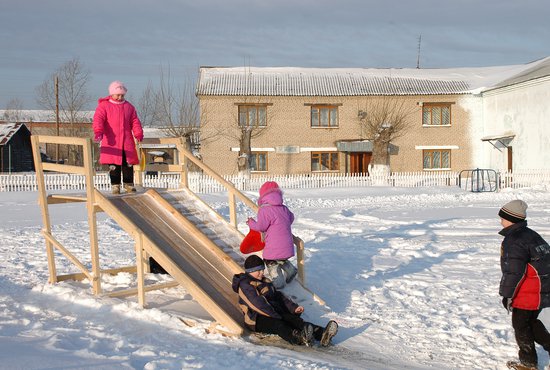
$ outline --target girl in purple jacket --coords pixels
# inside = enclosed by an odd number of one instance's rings
[[[267,275],[272,281],[276,289],[281,289],[295,277],[297,273],[296,267],[288,260],[295,255],[292,230],[291,232],[291,225],[294,220],[294,215],[283,203],[283,199],[282,192],[276,182],[268,181],[263,184],[259,191],[259,197],[258,201],[259,209],[257,217],[257,221],[252,218],[248,219],[247,223],[250,229],[264,233],[265,245],[263,252],[263,257],[265,261],[267,269]]]

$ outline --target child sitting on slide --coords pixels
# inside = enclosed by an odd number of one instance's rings
[[[256,255],[251,255],[244,262],[245,273],[233,275],[232,288],[239,296],[239,305],[243,311],[245,325],[252,331],[276,335],[293,344],[302,345],[311,345],[314,339],[320,341],[321,346],[328,346],[338,330],[338,325],[334,320],[330,320],[324,328],[305,321],[299,316],[304,312],[304,307],[297,304],[280,292],[276,290],[270,280],[263,276],[265,267],[263,260]]]
[[[291,225],[294,220],[294,215],[283,203],[283,197],[282,192],[277,183],[272,181],[268,181],[263,184],[260,189],[258,202],[259,208],[257,219],[249,218],[246,222],[250,229],[264,233],[265,246],[263,250],[263,256],[267,269],[267,275],[272,281],[276,289],[281,289],[295,277],[297,273],[297,268],[287,260],[295,255],[292,230],[291,232]]]

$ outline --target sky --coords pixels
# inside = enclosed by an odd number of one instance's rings
[[[339,331],[329,348],[286,347],[273,339],[261,341],[253,337],[232,338],[205,332],[212,320],[183,287],[147,292],[148,309],[141,309],[135,297],[115,298],[93,295],[89,282],[64,281],[53,285],[48,283],[48,266],[36,192],[0,192],[0,334],[0,367],[12,369],[192,369],[341,369],[400,370],[441,369],[505,370],[506,362],[517,356],[510,316],[502,306],[498,291],[500,278],[499,249],[501,241],[498,209],[512,199],[523,199],[528,203],[527,218],[530,226],[549,241],[550,237],[550,193],[547,186],[501,191],[497,193],[471,193],[455,187],[427,188],[391,188],[379,186],[354,188],[284,189],[285,203],[296,215],[292,232],[305,241],[305,269],[307,286],[326,302],[324,306],[294,292],[292,283],[283,290],[305,307],[304,318],[322,326],[331,318],[339,323]],[[84,203],[50,205],[53,236],[89,267],[90,259],[88,227]],[[119,225],[102,212],[97,217],[101,267],[106,269],[135,264],[134,242]],[[107,292],[136,286],[135,274],[122,273],[115,276],[103,275],[102,286]],[[202,194],[204,200],[228,221],[229,215],[226,193]],[[58,274],[74,273],[76,269],[57,253],[56,265]],[[239,230],[246,231],[247,210],[238,206]],[[147,284],[169,282],[167,275],[147,274]],[[549,355],[538,346],[539,370],[550,363]],[[546,308],[540,315],[544,323],[550,326],[550,311]],[[258,191],[248,191],[247,195],[256,202]],[[179,318],[195,324],[187,327]]]
[[[35,89],[61,65],[76,58],[90,71],[92,79],[89,85],[90,109],[95,109],[96,98],[106,95],[108,83],[116,79],[124,81],[129,89],[128,97],[137,99],[149,82],[158,83],[161,69],[168,70],[177,82],[195,80],[200,66],[321,67],[416,68],[418,60],[420,68],[476,67],[527,63],[550,55],[550,28],[548,24],[550,5],[547,0],[459,0],[455,1],[425,0],[404,1],[400,0],[276,0],[119,0],[115,1],[53,0],[3,0],[0,11],[0,108],[4,109],[11,99],[23,101],[23,109],[38,109]]]

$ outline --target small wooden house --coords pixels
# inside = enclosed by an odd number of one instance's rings
[[[19,172],[34,171],[34,164],[30,136],[31,138],[31,133],[27,127],[22,123],[5,123],[0,125],[0,172]]]

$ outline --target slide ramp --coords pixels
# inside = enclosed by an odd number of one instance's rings
[[[225,242],[226,238],[220,238],[217,231],[212,227],[218,224],[220,220],[210,219],[203,220],[193,215],[192,202],[187,202],[190,214],[185,216],[171,205],[163,196],[170,198],[167,193],[161,194],[154,190],[149,190],[143,193],[120,196],[98,196],[100,207],[136,240],[141,242],[144,250],[151,256],[180,284],[211,314],[216,321],[224,326],[231,332],[238,334],[243,333],[242,313],[238,305],[238,298],[231,288],[233,274],[243,271],[231,255],[233,249]],[[185,194],[181,197],[192,199]],[[222,247],[215,244],[213,240],[217,241]]]
[[[235,228],[194,193],[187,189],[180,189],[175,191],[159,191],[160,196],[187,219],[195,224],[199,230],[203,233],[239,266],[243,266],[244,260],[247,256],[240,252],[239,247],[244,235]],[[312,320],[316,320],[331,310],[325,305],[324,301],[313,292],[308,289],[295,278],[291,283],[286,285],[282,290],[283,293],[305,308],[305,312],[304,317]]]

